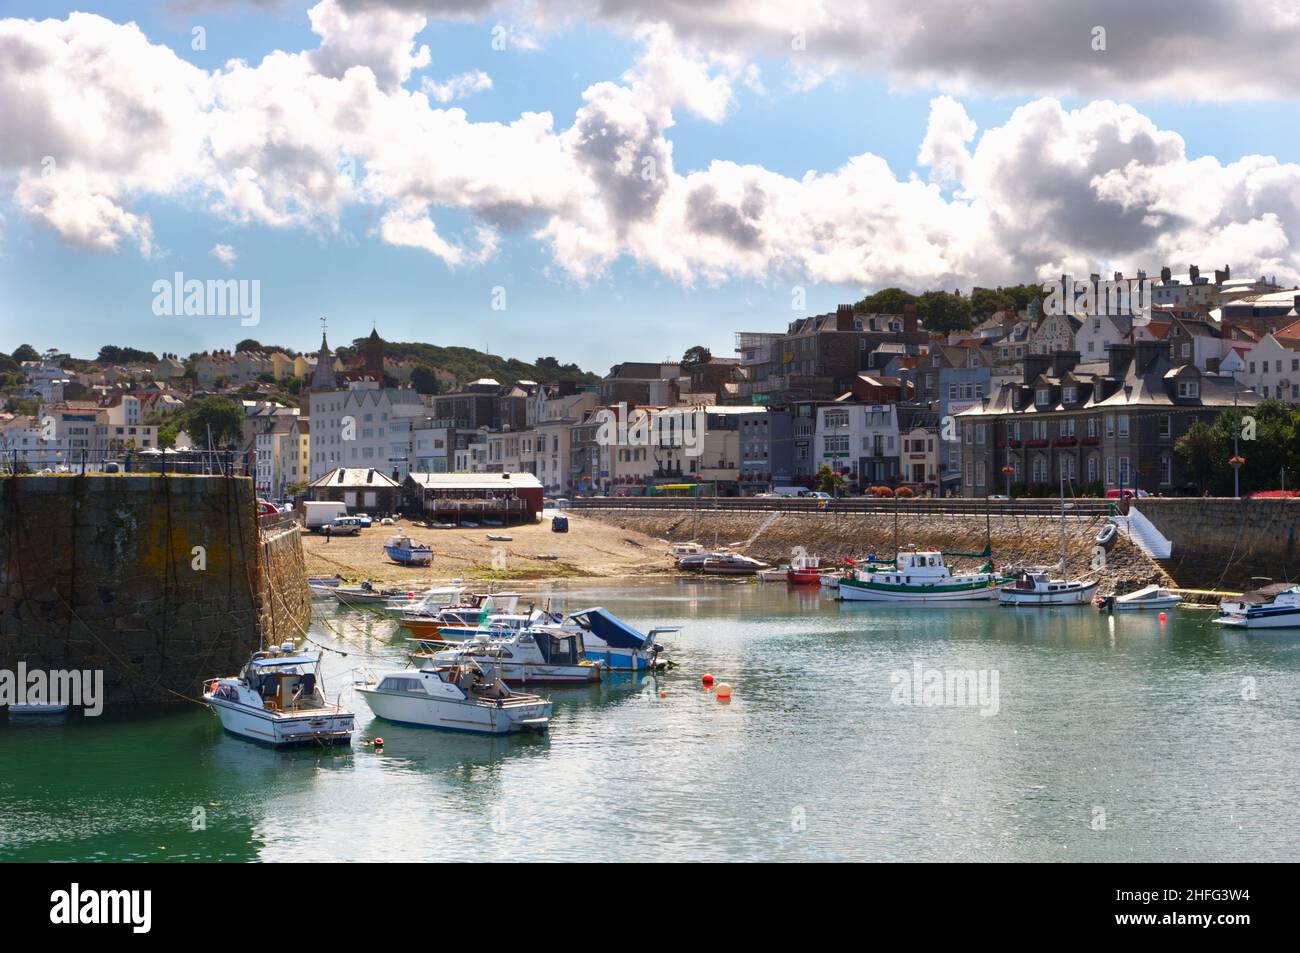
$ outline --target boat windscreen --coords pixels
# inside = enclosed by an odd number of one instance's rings
[[[602,608],[596,607],[570,614],[569,618],[598,637],[612,648],[641,648],[644,644],[647,638],[628,624]]]
[[[285,656],[281,657],[273,657],[253,660],[252,665],[259,669],[263,668],[280,667],[307,664],[313,664],[317,663],[317,658],[308,656]]]

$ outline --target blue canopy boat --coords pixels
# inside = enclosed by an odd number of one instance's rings
[[[540,629],[581,630],[585,655],[587,659],[604,663],[610,670],[639,671],[662,669],[667,662],[659,657],[663,647],[655,642],[660,634],[679,631],[681,626],[665,626],[652,629],[648,634],[644,634],[600,606],[570,613],[560,625],[536,627]]]

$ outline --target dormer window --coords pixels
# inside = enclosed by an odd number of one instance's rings
[[[1191,379],[1193,380],[1180,380],[1178,383],[1178,394],[1179,398],[1199,398],[1199,380]]]
[[[1036,391],[1036,404],[1040,406],[1047,406],[1050,402],[1050,389],[1046,388],[1041,388]]]
[[[1077,398],[1077,389],[1073,386],[1068,386],[1063,389],[1063,401],[1068,404],[1076,403]]]

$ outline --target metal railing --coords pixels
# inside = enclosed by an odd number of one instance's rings
[[[632,510],[706,510],[735,513],[753,512],[830,513],[979,516],[986,514],[1006,516],[1058,517],[1061,511],[1060,501],[1052,499],[989,500],[964,498],[908,498],[886,499],[847,497],[827,500],[804,498],[709,497],[590,497],[572,499],[569,505],[571,509]],[[1076,517],[1110,516],[1112,501],[1095,498],[1074,499],[1065,514]]]
[[[86,449],[11,448],[0,451],[0,474],[141,474],[162,473],[253,476],[253,453],[237,450],[149,452],[120,450]]]

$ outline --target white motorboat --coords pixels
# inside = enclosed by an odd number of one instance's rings
[[[1046,570],[1022,570],[1011,584],[998,587],[998,602],[1003,605],[1026,606],[1077,605],[1088,603],[1099,581],[1054,579]]]
[[[1099,608],[1115,611],[1150,610],[1161,610],[1175,607],[1181,604],[1181,597],[1169,590],[1153,584],[1124,595],[1116,595],[1112,593],[1098,598],[1097,603]]]
[[[276,652],[256,652],[238,676],[208,679],[203,688],[203,697],[217,714],[226,730],[234,735],[278,747],[305,744],[347,744],[355,727],[353,713],[326,700],[319,668],[320,657],[295,653],[291,644],[286,643]]]
[[[784,582],[788,581],[790,568],[788,564],[783,564],[777,567],[759,570],[756,574],[757,579],[761,582]]]
[[[432,665],[418,670],[408,670],[368,679],[357,686],[376,716],[395,723],[498,735],[522,731],[544,731],[549,725],[552,707],[550,702],[535,695],[515,693],[495,673],[472,660],[451,664]]]
[[[589,684],[600,680],[602,664],[586,659],[581,631],[575,629],[545,628],[486,631],[473,631],[465,641],[450,644],[437,640],[416,640],[424,650],[412,654],[413,658],[433,665],[457,663],[470,660],[480,662],[484,669],[493,671],[508,684]],[[440,634],[446,639],[454,639],[458,630],[444,629]]]
[[[699,571],[707,575],[732,576],[754,576],[759,571],[769,567],[766,563],[749,557],[734,553],[727,554],[704,560],[699,567]]]
[[[1008,580],[989,569],[971,573],[950,573],[940,552],[908,550],[899,553],[894,565],[878,570],[861,568],[841,579],[838,587],[839,599],[847,601],[865,601],[935,603],[993,600],[998,596],[998,586]]]
[[[1075,605],[1087,603],[1098,585],[1099,580],[1053,578],[1047,569],[1025,569],[1020,571],[1012,583],[999,587],[998,598],[1000,604],[1015,606],[1042,606]],[[1064,475],[1060,487],[1060,554],[1059,571],[1064,577],[1068,563],[1068,552],[1066,538],[1066,511],[1075,504],[1066,501]]]
[[[384,610],[387,614],[399,616],[409,613],[434,613],[444,606],[461,604],[461,599],[466,587],[456,586],[455,587],[435,588],[424,590],[413,590],[390,597],[384,606]]]
[[[334,589],[342,585],[344,581],[341,576],[336,575],[331,577],[315,576],[308,577],[307,581],[312,597],[327,597],[332,595]]]
[[[1300,587],[1287,584],[1278,584],[1248,593],[1236,600],[1220,602],[1220,614],[1212,621],[1225,626],[1253,629],[1265,629],[1300,628]]]

